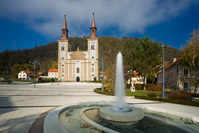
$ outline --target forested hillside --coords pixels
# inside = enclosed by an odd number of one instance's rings
[[[52,42],[45,45],[35,46],[35,48],[31,49],[26,49],[13,51],[7,50],[3,52],[0,53],[0,77],[8,78],[11,77],[14,79],[17,78],[17,75],[20,70],[28,70],[33,71],[33,65],[29,62],[35,60],[33,59],[37,59],[38,64],[36,65],[37,69],[36,67],[37,72],[40,71],[44,72],[45,76],[47,73],[48,69],[53,68],[57,68],[58,48],[57,42]],[[116,56],[117,53],[122,50],[123,45],[125,41],[129,39],[134,43],[135,43],[141,39],[135,38],[126,38],[120,39],[115,37],[105,36],[100,38],[99,39],[99,57],[103,56],[105,69],[106,70],[110,65],[115,64]],[[79,46],[80,50],[87,50],[87,38],[86,36],[84,37],[70,37],[69,40],[69,44],[71,44],[72,50],[73,51],[75,51]],[[165,55],[166,61],[171,62],[174,57],[178,57],[179,55],[179,51],[175,48],[171,48],[173,47],[166,46]]]

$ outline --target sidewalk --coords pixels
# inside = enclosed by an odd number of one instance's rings
[[[127,99],[126,99],[128,103],[132,103],[135,107],[138,107],[144,109],[160,112],[168,114],[175,115],[181,117],[182,117],[193,120],[194,121],[199,122],[199,107],[190,106],[177,104],[169,103],[154,101],[145,100],[137,99],[132,99],[131,97],[127,97]]]

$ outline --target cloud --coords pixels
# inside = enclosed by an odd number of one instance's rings
[[[91,26],[92,14],[93,10],[95,12],[95,16],[97,28],[104,32],[108,27],[112,26],[117,27],[118,31],[122,33],[143,33],[146,27],[160,23],[171,19],[181,14],[194,4],[198,4],[198,0],[167,0],[163,1],[159,0],[102,0],[50,0],[19,0],[15,1],[11,0],[0,1],[1,8],[0,9],[0,17],[6,18],[17,22],[24,23],[28,28],[45,35],[51,37],[55,38],[60,37],[62,25],[63,25],[63,16],[66,12],[69,32],[69,36],[79,36],[87,34],[88,36],[90,26]]]

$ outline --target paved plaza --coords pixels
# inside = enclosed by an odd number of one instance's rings
[[[51,84],[50,83],[46,84],[42,84],[36,85],[35,89],[33,85],[27,84],[10,84],[12,85],[4,84],[0,84],[0,132],[27,133],[35,119],[42,113],[51,109],[58,106],[70,104],[74,103],[87,102],[97,102],[101,101],[108,102],[114,101],[114,96],[107,96],[94,93],[93,90],[94,88],[101,87],[101,84],[89,83],[71,83]],[[126,101],[133,104],[138,107],[150,109],[162,112],[167,112],[178,115],[183,115],[191,118],[195,120],[199,121],[199,108],[195,107],[173,104],[158,102],[143,100],[134,99],[131,97],[127,97]]]

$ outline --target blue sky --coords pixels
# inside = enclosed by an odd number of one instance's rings
[[[47,43],[59,40],[61,35],[61,30],[63,23],[64,14],[66,13],[68,28],[69,32],[69,36],[79,36],[79,37],[90,34],[90,29],[92,18],[92,13],[94,10],[96,23],[98,29],[97,34],[99,37],[108,35],[121,38],[124,37],[136,37],[141,38],[148,35],[150,39],[159,42],[164,41],[165,44],[180,49],[181,45],[186,45],[186,42],[190,37],[189,33],[194,29],[199,29],[199,0],[122,0],[124,1],[118,0],[78,0],[74,1],[70,0],[56,0],[58,1],[50,0],[20,0],[16,1],[8,0],[0,0],[0,52],[7,49],[12,50],[28,48],[34,48],[35,45],[46,45]]]

